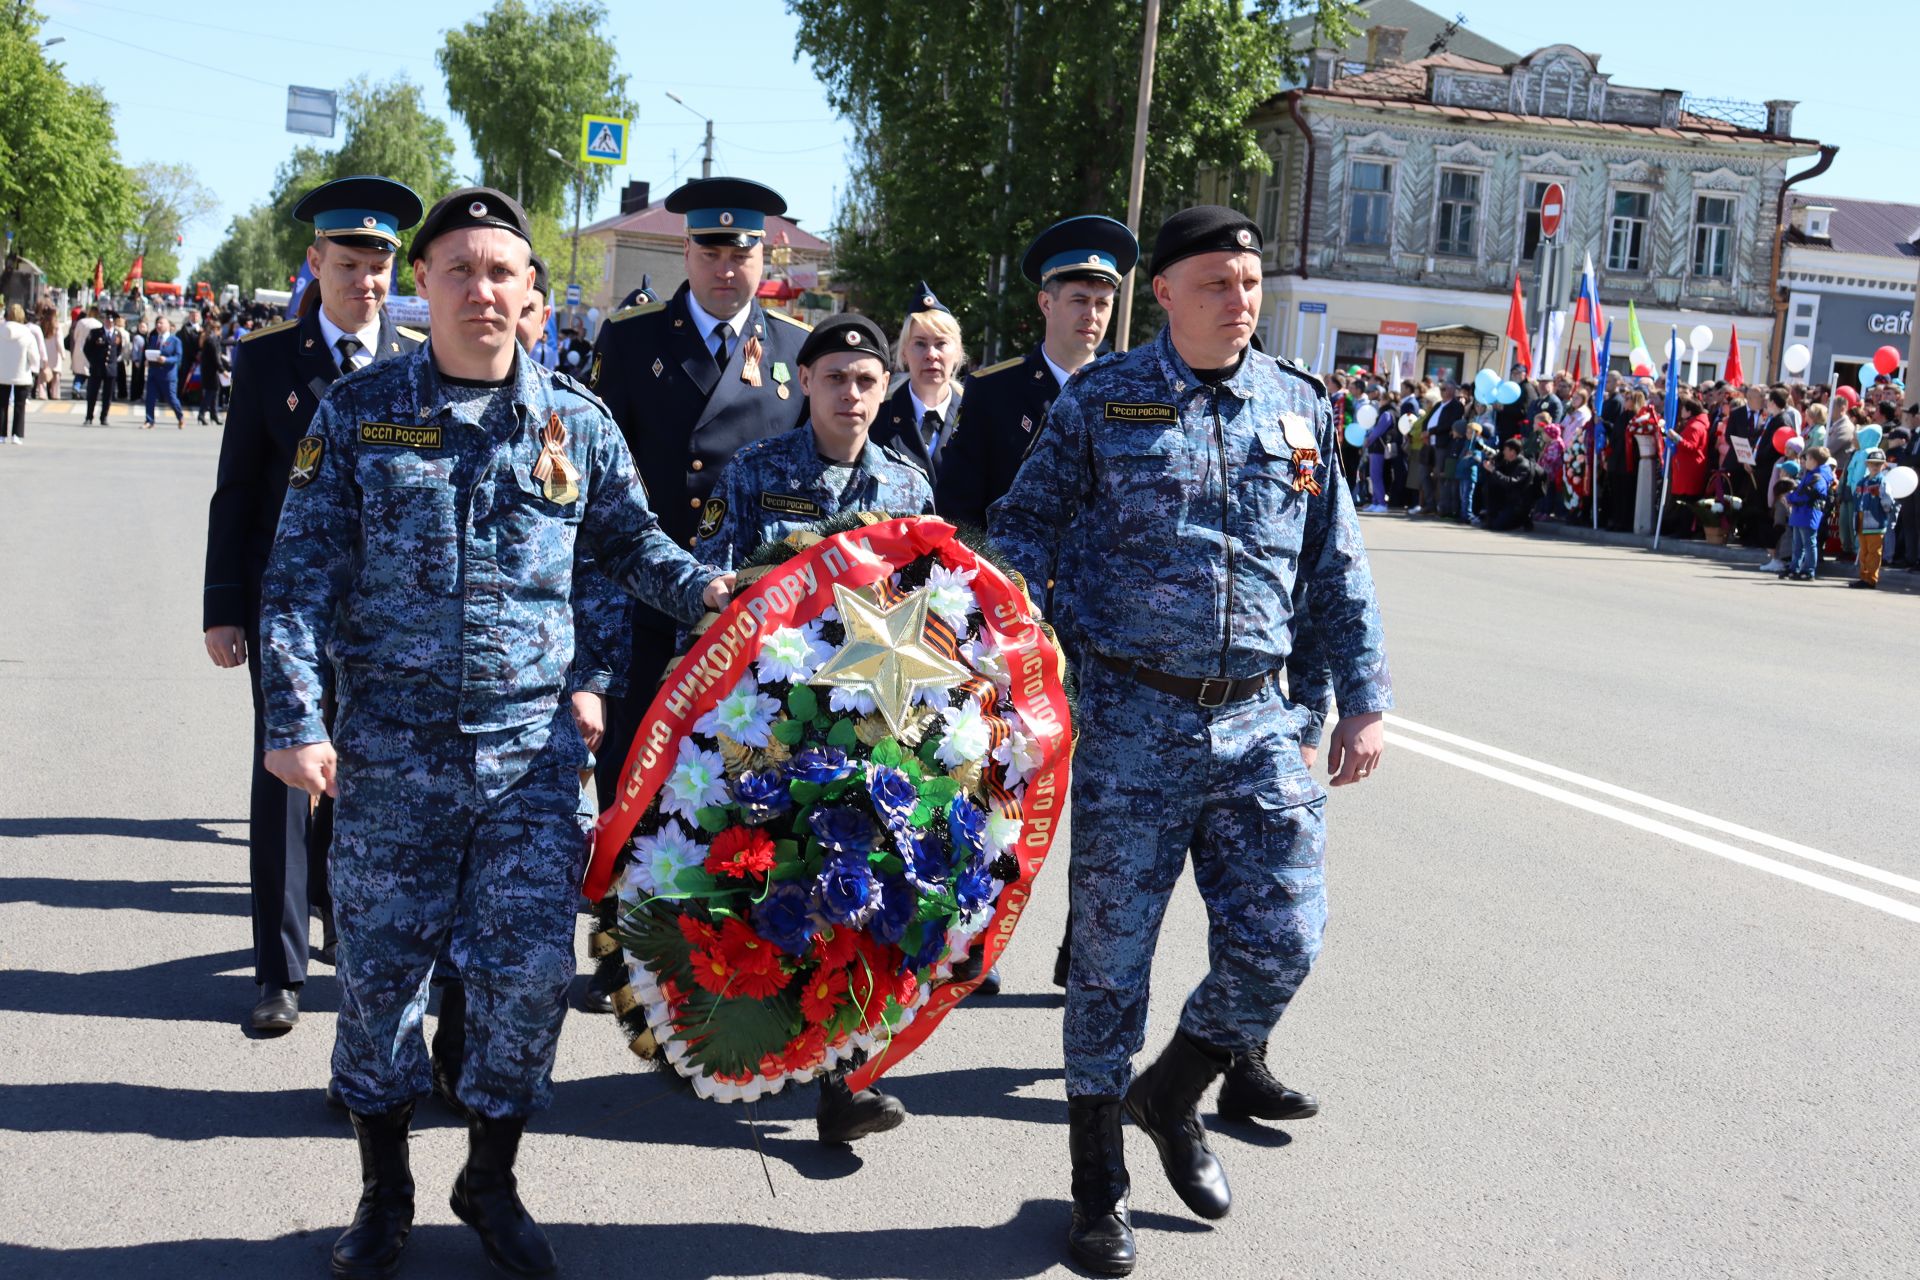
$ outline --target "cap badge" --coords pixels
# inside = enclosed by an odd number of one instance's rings
[[[721,211],[718,217],[720,225],[729,227],[734,224],[734,214],[730,211]]]
[[[862,335],[857,329],[850,329],[844,334],[844,339],[847,345],[852,346],[859,346],[862,340]]]
[[[1235,234],[1235,238],[1238,244],[1244,247],[1249,247],[1252,242],[1252,234],[1250,230],[1243,227],[1238,230]]]
[[[1101,257],[1097,254],[1090,254],[1087,259],[1088,264],[1101,265]]]
[[[371,229],[377,226],[377,219],[372,216],[367,216],[362,219],[363,227]]]
[[[487,205],[482,201],[476,200],[469,205],[469,215],[475,218],[482,218],[487,216],[489,211]]]
[[[923,295],[922,302],[923,306],[930,308],[936,305],[936,300],[934,295],[930,294]]]

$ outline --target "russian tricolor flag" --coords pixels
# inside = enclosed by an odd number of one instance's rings
[[[1590,252],[1585,256],[1583,273],[1575,302],[1573,324],[1584,322],[1588,325],[1590,341],[1590,358],[1594,361],[1593,376],[1597,379],[1602,375],[1598,365],[1598,353],[1602,335],[1608,327],[1598,296],[1597,285]]]

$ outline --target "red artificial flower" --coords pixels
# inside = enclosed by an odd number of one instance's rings
[[[715,994],[726,993],[734,977],[734,970],[717,946],[710,949],[696,949],[690,956],[695,982],[702,988]]]
[[[734,826],[718,834],[712,842],[704,866],[713,876],[725,875],[741,878],[765,875],[774,865],[776,855],[774,841],[763,829]]]
[[[684,913],[677,916],[676,923],[686,942],[694,949],[710,949],[718,942],[719,933],[711,924]]]
[[[782,1056],[782,1064],[787,1071],[804,1071],[820,1065],[824,1061],[826,1042],[824,1027],[815,1026],[806,1030],[787,1045]]]
[[[726,920],[721,931],[719,949],[734,978],[731,994],[751,999],[767,999],[784,989],[792,976],[784,966],[780,950],[736,917]]]
[[[783,968],[777,967],[770,972],[758,973],[740,971],[735,974],[735,984],[731,994],[744,998],[762,1000],[770,998],[785,989],[791,979],[791,974]]]
[[[759,1075],[771,1079],[777,1079],[783,1075],[787,1069],[782,1054],[777,1052],[770,1052],[760,1060],[757,1070]]]
[[[849,992],[848,972],[843,968],[830,970],[823,968],[809,976],[801,992],[801,1008],[807,1023],[818,1024],[828,1021],[847,999]]]
[[[850,927],[839,927],[815,935],[814,953],[822,968],[842,968],[853,960],[857,947],[857,932]]]

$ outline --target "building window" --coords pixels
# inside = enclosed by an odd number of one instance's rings
[[[1734,199],[1722,196],[1698,196],[1696,200],[1695,223],[1692,256],[1692,274],[1698,277],[1725,279],[1731,275],[1731,246],[1734,217]]]
[[[1650,215],[1651,193],[1636,191],[1615,191],[1609,227],[1607,254],[1607,270],[1621,272],[1638,272],[1645,269],[1646,242]]]
[[[1351,166],[1349,181],[1349,211],[1347,243],[1356,246],[1387,247],[1390,238],[1391,192],[1393,168],[1390,164],[1371,161],[1357,161]]]
[[[1371,333],[1341,331],[1336,333],[1334,348],[1334,363],[1338,371],[1346,371],[1357,365],[1370,371],[1375,364],[1377,334]]]
[[[1281,198],[1281,176],[1276,162],[1275,171],[1265,178],[1261,193],[1258,220],[1265,243],[1272,247],[1279,240],[1279,229]]]
[[[1521,240],[1521,259],[1526,263],[1535,261],[1541,240],[1541,208],[1548,187],[1553,183],[1549,180],[1528,180],[1525,184],[1526,197],[1523,208],[1523,224]]]
[[[1436,223],[1435,252],[1442,255],[1473,257],[1477,248],[1477,221],[1479,178],[1478,174],[1457,170],[1442,170],[1439,183],[1438,213]]]

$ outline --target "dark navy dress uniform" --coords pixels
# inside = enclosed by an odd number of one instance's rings
[[[890,394],[871,430],[873,442],[904,456],[918,466],[931,482],[936,482],[945,457],[946,446],[953,439],[961,402],[962,388],[956,375],[950,382],[950,396],[936,423],[930,424],[925,420],[925,413],[916,409],[909,379],[901,373],[899,383]],[[952,313],[923,280],[909,297],[904,313],[908,319],[919,314],[931,312]]]
[[[316,307],[303,317],[260,329],[244,337],[237,350],[215,488],[210,504],[203,598],[203,628],[230,626],[244,629],[254,715],[249,834],[255,983],[271,987],[302,983],[308,966],[308,912],[331,916],[325,864],[333,803],[324,797],[315,809],[304,792],[291,789],[265,770],[259,617],[262,578],[272,549],[298,441],[305,436],[322,397],[341,374],[337,352],[325,341]],[[380,243],[390,250],[398,243],[393,232],[419,221],[419,204],[398,213],[386,209],[413,197],[405,187],[380,180],[346,179],[315,191],[301,206],[339,204],[311,216],[321,236],[337,224],[339,238]],[[358,354],[359,365],[406,355],[422,345],[424,334],[395,325],[383,311],[377,351]],[[372,194],[376,209],[358,206]],[[367,236],[364,218],[377,219]]]
[[[962,525],[985,529],[988,507],[1008,490],[1061,388],[1038,346],[1028,353],[981,369],[969,376],[957,424],[943,455],[936,486],[937,506],[943,518]]]

